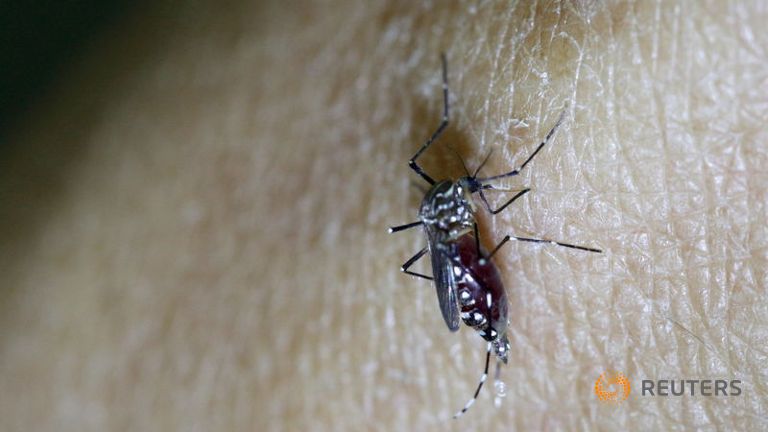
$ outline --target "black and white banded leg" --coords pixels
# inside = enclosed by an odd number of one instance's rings
[[[506,173],[484,178],[478,178],[477,180],[482,184],[499,179],[518,175],[533,159],[551,139],[558,128],[561,124],[567,111],[564,109],[555,125],[550,130],[543,141],[538,146],[520,166]]]
[[[600,249],[592,248],[584,246],[575,245],[546,239],[542,239],[522,237],[513,236],[507,235],[496,248],[494,251],[494,253],[505,243],[512,239],[519,241],[537,243],[542,243],[556,245],[560,246],[588,252],[599,253],[604,252]]]
[[[422,249],[412,257],[404,263],[401,267],[401,271],[407,274],[429,280],[433,280],[433,277],[428,276],[418,273],[410,271],[409,268],[424,255],[428,252],[428,247],[425,247]]]
[[[492,209],[483,191],[484,189],[493,190],[498,190],[491,187],[484,187],[478,191],[482,201],[487,209],[491,214],[495,215],[499,213],[505,209],[515,201],[530,191],[530,189],[528,188],[522,190],[515,195],[500,207],[496,210]]]
[[[422,221],[418,221],[414,222],[398,226],[391,227],[388,229],[389,233],[394,233],[402,231],[422,225]]]
[[[414,272],[409,270],[410,267],[424,255],[428,252],[428,247],[425,247],[422,249],[409,259],[401,266],[401,271],[407,274],[429,280],[433,280],[433,277]],[[388,232],[393,233],[402,231],[422,225],[421,221],[414,222],[398,226],[390,227]]]
[[[415,160],[443,133],[449,122],[449,95],[447,69],[447,61],[445,53],[441,53],[443,87],[443,115],[441,123],[431,136],[409,161],[409,166],[418,174],[431,185],[435,184],[435,180],[430,177],[418,164]]]
[[[492,349],[492,344],[489,342],[488,344],[486,357],[484,371],[480,378],[477,388],[473,396],[460,411],[455,414],[452,418],[456,419],[463,415],[475,402],[488,376],[489,363]]]

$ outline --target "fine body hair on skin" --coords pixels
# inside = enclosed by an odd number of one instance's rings
[[[765,429],[768,425],[764,342],[768,338],[766,201],[768,184],[766,131],[768,12],[760,2],[405,2],[335,2],[332,7],[309,2],[230,2],[226,7],[204,0],[145,7],[100,38],[17,127],[0,161],[0,273],[0,430],[19,430],[612,430]],[[482,368],[485,344],[470,328],[454,334],[445,329],[431,284],[399,273],[398,266],[425,244],[418,230],[388,235],[386,227],[415,220],[422,181],[407,168],[407,161],[438,124],[441,112],[440,51],[448,56],[452,120],[445,135],[419,161],[434,178],[455,178],[463,173],[454,150],[473,168],[493,149],[486,176],[509,170],[533,149],[567,106],[562,127],[521,176],[501,181],[500,187],[533,190],[497,217],[479,212],[483,244],[490,248],[506,234],[541,237],[602,248],[603,254],[512,242],[495,256],[510,298],[509,364],[502,369],[508,395],[496,410],[490,384],[470,411],[455,423],[449,418],[470,397]],[[741,380],[739,397],[641,397],[640,380]],[[637,387],[621,405],[599,403],[592,388],[601,373],[620,370]],[[489,197],[495,207],[509,197],[500,191]]]

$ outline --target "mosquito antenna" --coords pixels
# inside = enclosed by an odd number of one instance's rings
[[[480,379],[476,390],[473,396],[466,404],[463,409],[455,414],[452,418],[456,419],[463,415],[475,402],[482,388],[484,383],[487,379],[488,375],[489,364],[492,346],[491,343],[488,343],[487,353],[486,358],[484,371]]]
[[[485,165],[488,161],[493,152],[493,149],[491,149],[488,154],[482,162],[477,168],[473,174],[472,177],[475,178],[480,171]]]
[[[459,153],[454,147],[450,146],[449,147],[451,150],[457,157],[459,159],[466,174],[468,176],[470,175],[467,167],[464,160],[463,159]]]

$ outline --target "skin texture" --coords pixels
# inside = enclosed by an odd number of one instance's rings
[[[436,2],[228,3],[202,1],[146,7],[97,40],[23,122],[0,159],[0,430],[604,430],[765,429],[768,425],[766,375],[768,330],[766,201],[768,197],[766,8],[764,2],[459,2],[437,8]],[[439,52],[448,53],[453,121],[442,139],[424,155],[423,167],[436,178],[454,178],[463,172],[451,147],[473,168],[493,149],[486,176],[520,164],[568,105],[562,129],[519,178],[503,181],[503,186],[533,190],[496,218],[480,211],[482,241],[489,249],[507,233],[546,237],[605,249],[602,255],[513,242],[495,256],[509,295],[511,354],[503,373],[509,395],[496,410],[489,385],[470,412],[454,423],[449,417],[468,400],[481,372],[485,343],[468,328],[454,335],[443,326],[432,286],[396,271],[426,241],[418,230],[388,235],[386,227],[415,220],[422,182],[407,168],[407,160],[439,123],[441,107]],[[640,379],[741,379],[740,397],[641,397]],[[597,377],[608,369],[623,372],[633,385],[629,398],[618,406],[600,403],[592,390]],[[507,195],[499,193],[491,201],[498,206]]]

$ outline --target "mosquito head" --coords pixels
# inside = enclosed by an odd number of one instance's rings
[[[465,176],[458,179],[457,183],[462,187],[465,192],[469,195],[473,194],[483,188],[482,183],[478,180],[476,176]]]

